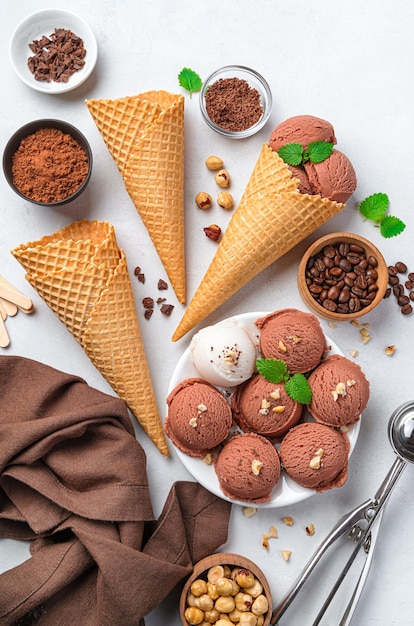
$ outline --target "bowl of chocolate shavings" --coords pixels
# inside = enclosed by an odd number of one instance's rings
[[[67,11],[58,9],[46,9],[31,14],[18,24],[12,36],[10,43],[10,57],[12,65],[18,77],[27,85],[33,89],[42,92],[52,94],[61,94],[75,89],[85,82],[94,70],[97,60],[97,45],[95,37],[91,29],[82,19]]]

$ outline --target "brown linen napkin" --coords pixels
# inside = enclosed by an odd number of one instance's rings
[[[172,486],[159,519],[154,520],[147,478],[145,453],[135,438],[132,424],[124,401],[89,387],[83,379],[59,371],[41,363],[21,357],[0,356],[0,536],[31,541],[31,559],[0,575],[0,626],[15,624],[105,626],[137,626],[144,623],[143,617],[159,604],[182,578],[191,572],[193,563],[216,550],[227,538],[230,505],[193,482],[181,481]]]

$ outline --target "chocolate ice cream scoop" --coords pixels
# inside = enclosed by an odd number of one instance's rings
[[[272,132],[269,139],[269,145],[274,151],[278,151],[281,147],[289,143],[299,143],[302,147],[307,148],[310,143],[316,141],[325,141],[336,145],[336,139],[333,127],[331,123],[323,119],[309,115],[299,115],[290,118],[279,124]]]
[[[317,366],[328,349],[322,328],[317,318],[312,314],[291,308],[286,308],[272,313],[255,321],[255,325],[261,330],[260,339],[260,350],[263,357],[281,360],[285,362],[290,373],[305,373]]]
[[[211,450],[221,443],[228,436],[232,423],[232,414],[230,406],[225,398],[217,389],[207,382],[197,378],[188,378],[176,386],[167,398],[168,414],[164,423],[165,432],[177,448],[190,456],[202,458]]]
[[[339,355],[332,355],[323,362],[309,375],[308,382],[312,391],[312,399],[308,409],[315,420],[326,425],[338,427],[353,424],[359,419],[369,400],[369,383],[359,365],[343,356]]]
[[[277,450],[269,440],[255,433],[245,433],[231,437],[226,443],[220,452],[215,462],[214,467],[219,481],[220,487],[224,494],[230,498],[245,502],[259,503],[268,501],[273,488],[279,480],[281,471],[279,456]]]
[[[346,481],[347,477],[349,444],[345,435],[328,426],[312,422],[308,422],[296,426],[284,437],[280,449],[281,462],[287,474],[296,482],[303,487],[323,491],[335,487],[341,487]]]
[[[357,185],[357,180],[355,171],[350,161],[345,154],[336,149],[334,149],[329,157],[319,163],[314,163],[308,160],[304,165],[304,169],[308,179],[310,187],[313,189],[313,195],[318,194],[321,196],[340,203],[345,203],[354,192]]]
[[[272,439],[277,439],[281,437],[298,422],[302,414],[302,405],[291,398],[287,393],[283,382],[278,384],[272,383],[265,379],[261,374],[257,373],[248,381],[238,387],[231,400],[231,404],[233,411],[233,417],[243,431],[248,432],[254,432]]]

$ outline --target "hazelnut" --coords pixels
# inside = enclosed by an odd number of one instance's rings
[[[200,579],[196,579],[191,585],[190,589],[191,593],[195,596],[200,596],[207,593],[207,584],[204,580]]]
[[[212,155],[213,156],[209,156],[206,160],[205,163],[208,169],[213,171],[218,170],[222,168],[224,164],[222,159],[219,157]]]
[[[195,607],[188,607],[185,611],[185,619],[187,620],[190,625],[195,626],[199,624],[203,621],[204,617],[204,614],[202,610]]]
[[[212,204],[212,198],[208,193],[204,192],[199,192],[196,196],[195,200],[198,207],[203,210],[207,210],[211,208]]]
[[[220,192],[217,197],[217,204],[222,208],[226,210],[230,210],[233,208],[234,204],[233,198],[231,194],[227,192]]]
[[[235,601],[233,597],[229,596],[219,596],[215,603],[214,608],[221,613],[229,613],[235,609]]]
[[[230,176],[228,172],[224,169],[220,169],[216,174],[215,177],[215,181],[219,187],[224,188],[225,188],[229,187],[230,183]]]
[[[208,238],[214,241],[219,241],[221,234],[221,229],[218,225],[214,224],[209,225],[211,226],[206,227],[203,229],[205,233]]]

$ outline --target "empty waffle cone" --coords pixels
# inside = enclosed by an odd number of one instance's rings
[[[81,220],[35,242],[24,243],[11,251],[26,271],[26,278],[80,344],[91,361],[114,390],[125,402],[141,426],[163,455],[168,456],[168,448],[157,406],[140,330],[133,293],[124,252],[118,248],[113,226],[106,222]]]
[[[316,195],[301,194],[297,189],[297,180],[292,178],[289,170],[277,153],[264,146],[238,207],[232,217],[208,269],[205,274],[171,340],[177,341],[225,302],[252,279],[344,208],[344,204],[337,203]],[[274,175],[268,173],[267,185],[261,173],[269,170],[262,163],[274,162]]]
[[[140,95],[112,100],[105,99],[87,100],[85,102],[124,180],[125,186],[149,234],[166,271],[179,302],[184,304],[186,299],[184,228],[184,97],[164,91],[150,91]]]

